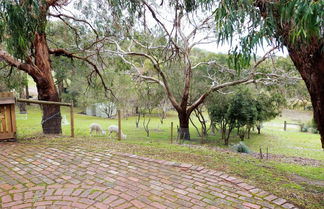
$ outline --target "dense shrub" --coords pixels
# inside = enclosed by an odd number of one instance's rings
[[[233,148],[236,152],[243,153],[251,153],[251,152],[247,145],[246,145],[242,142],[240,142],[240,143],[233,146]]]
[[[301,132],[310,132],[314,134],[318,134],[319,132],[317,128],[317,125],[314,119],[311,120],[301,127]]]
[[[225,145],[229,145],[229,138],[233,129],[237,128],[237,133],[243,142],[246,135],[250,138],[250,132],[253,127],[257,128],[259,135],[263,122],[274,118],[280,114],[280,107],[285,103],[282,95],[265,91],[263,91],[257,94],[248,88],[241,88],[236,90],[234,94],[228,94],[224,95],[220,94],[215,94],[210,97],[207,104],[208,113],[213,125],[218,126],[221,132],[222,139]]]

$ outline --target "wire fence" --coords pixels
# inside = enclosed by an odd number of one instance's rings
[[[31,104],[27,105],[27,102],[23,101],[18,103],[16,107],[17,136],[17,137],[22,138],[35,137],[40,136],[44,134],[55,134],[65,136],[74,136],[74,127],[73,106],[67,106],[69,104],[61,105],[65,103],[59,104],[52,104],[50,105],[60,106],[60,112],[55,112],[47,116],[43,116],[43,108],[42,110],[44,104]]]

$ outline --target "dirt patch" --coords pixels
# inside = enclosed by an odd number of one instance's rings
[[[324,162],[323,161],[307,158],[297,157],[293,156],[289,156],[277,154],[270,154],[269,152],[268,156],[268,160],[272,160],[281,162],[286,163],[296,164],[304,166],[322,167],[324,166]],[[228,149],[217,147],[211,147],[196,145],[181,145],[184,146],[189,146],[197,148],[204,148],[217,151],[226,152],[235,152],[230,149]],[[248,155],[251,156],[253,156],[255,158],[260,159],[260,154],[258,153],[252,153]],[[263,153],[263,158],[265,161],[267,157],[265,153]]]
[[[269,152],[268,159],[271,160],[277,161],[281,162],[286,163],[296,164],[304,166],[308,166],[319,167],[324,166],[324,162],[323,161],[307,158],[298,157],[281,155],[277,154],[270,154]],[[253,153],[252,155],[256,158],[260,158],[260,154],[258,153]],[[266,156],[264,153],[263,156],[264,160],[266,157]]]
[[[291,175],[290,178],[292,181],[300,183],[304,183],[317,186],[324,187],[324,181],[318,180],[312,180],[308,178],[307,178],[294,174],[295,175]]]

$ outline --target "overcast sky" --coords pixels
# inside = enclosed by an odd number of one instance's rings
[[[215,42],[213,43],[198,45],[197,48],[203,49],[208,51],[216,53],[220,53],[227,54],[231,48],[231,46],[229,44],[217,45],[217,43]],[[71,0],[69,5],[63,8],[67,11],[63,12],[66,13],[69,15],[79,12],[73,8],[73,4],[74,0]],[[262,56],[273,47],[264,45],[265,47],[264,49],[260,47],[258,48],[257,49],[257,54],[258,56]],[[163,8],[160,13],[161,17],[164,19],[168,19],[167,17],[171,15],[172,19],[173,17],[174,16],[170,13],[170,9],[169,11],[165,8]],[[282,50],[277,52],[276,55],[281,56],[288,56],[288,53],[286,49],[284,48],[282,52]],[[234,44],[233,44],[232,48],[236,47],[235,46],[238,42],[233,41]],[[202,35],[203,34],[199,35],[198,33],[197,38],[199,39]],[[156,22],[152,20],[152,24],[156,24]],[[172,22],[171,25],[170,30],[172,26]]]

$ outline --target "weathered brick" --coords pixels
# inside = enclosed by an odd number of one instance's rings
[[[23,203],[25,204],[16,205],[11,207],[11,209],[18,209],[29,208],[33,205],[30,203]]]
[[[243,204],[243,205],[249,207],[249,208],[260,209],[261,207],[261,206],[254,204],[246,202],[244,203]]]
[[[281,198],[280,198],[273,200],[274,203],[280,205],[281,205],[286,202],[286,200]]]
[[[278,197],[274,195],[270,195],[266,197],[263,199],[270,201],[274,200],[274,199],[278,198]]]
[[[7,191],[12,189],[13,187],[11,185],[7,184],[0,184],[0,188],[4,190],[8,190]]]
[[[289,203],[286,203],[281,206],[288,209],[294,208],[294,205],[293,205]]]
[[[54,203],[51,201],[42,201],[34,203],[34,206],[40,206],[51,205]]]
[[[1,174],[0,193],[0,208],[31,207],[40,209],[49,207],[65,209],[70,208],[120,208],[192,208],[196,209],[207,208],[274,208],[279,206],[286,208],[296,208],[292,204],[288,203],[283,199],[270,194],[246,183],[241,179],[230,176],[223,172],[196,166],[161,160],[157,160],[125,153],[113,153],[109,150],[92,152],[75,147],[58,147],[51,145],[47,147],[39,145],[22,145],[16,144],[13,150],[15,154],[0,145],[0,153],[7,153],[5,158],[0,158],[0,165],[3,169]]]
[[[150,205],[156,208],[161,209],[166,209],[167,207],[157,202],[152,202]]]
[[[122,199],[118,199],[115,201],[110,203],[109,205],[113,207],[119,206],[120,205],[124,203],[126,201]]]
[[[1,200],[3,203],[7,203],[12,201],[12,197],[9,195],[5,195],[7,196],[3,196],[1,199]]]

